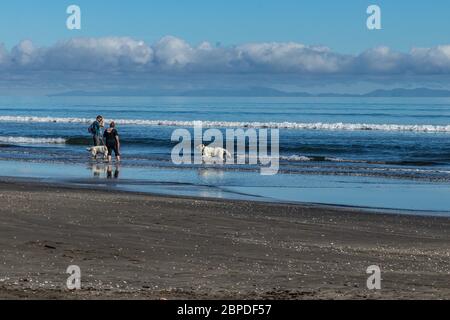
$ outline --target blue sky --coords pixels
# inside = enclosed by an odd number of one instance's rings
[[[38,0],[16,0],[0,3],[0,92],[9,92],[12,86],[22,89],[37,88],[51,92],[73,89],[93,88],[97,89],[126,88],[194,89],[206,87],[241,86],[267,86],[279,89],[309,91],[362,92],[381,87],[449,87],[450,69],[450,0],[418,1],[396,0],[316,0],[312,1],[290,0],[144,0]],[[82,9],[82,31],[69,31],[66,27],[66,8],[74,3]],[[366,27],[367,7],[372,4],[380,5],[382,12],[382,30],[369,31]]]
[[[227,45],[251,42],[278,41],[293,41],[311,45],[325,45],[336,51],[344,53],[357,53],[365,49],[381,45],[404,51],[416,46],[428,47],[449,42],[450,20],[448,16],[450,12],[450,2],[446,0],[423,1],[391,0],[348,0],[344,1],[324,0],[305,1],[297,0],[194,0],[187,1],[173,0],[94,0],[75,0],[71,1],[59,0],[16,0],[14,1],[2,1],[0,13],[0,41],[10,47],[25,39],[29,39],[40,45],[50,45],[58,40],[76,36],[129,36],[152,42],[166,35],[174,35],[194,44],[204,40]],[[83,20],[83,31],[68,31],[65,27],[65,10],[69,4],[77,4],[82,8]],[[368,31],[365,26],[366,16],[365,10],[369,4],[378,4],[382,9],[383,31]]]

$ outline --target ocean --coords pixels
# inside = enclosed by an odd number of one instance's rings
[[[6,177],[39,179],[50,182],[164,194],[282,202],[297,202],[382,209],[388,212],[442,215],[450,215],[450,98],[251,98],[229,97],[224,98],[150,97],[0,97],[0,176]],[[176,142],[170,141],[173,130],[181,128],[192,130],[193,123],[200,120],[208,128],[216,128],[223,131],[228,128],[267,128],[280,129],[280,171],[275,176],[261,176],[259,165],[208,164],[176,165],[171,161],[171,152]],[[109,165],[99,161],[92,161],[86,148],[92,143],[87,128],[99,113],[107,119],[116,121],[122,144],[122,163]]]

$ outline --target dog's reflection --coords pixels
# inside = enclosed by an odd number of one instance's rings
[[[108,179],[118,179],[120,174],[120,166],[117,164],[113,166],[112,164],[92,164],[91,169],[92,173],[95,178],[100,178],[104,177]]]
[[[207,181],[211,182],[212,181],[223,180],[224,176],[224,171],[219,169],[212,168],[204,169],[205,168],[197,170],[198,174],[198,175],[203,181]]]

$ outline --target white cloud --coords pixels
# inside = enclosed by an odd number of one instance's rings
[[[4,45],[5,44],[0,44],[0,67],[3,66],[7,66],[5,65],[9,64],[9,55]]]
[[[415,48],[411,51],[411,55],[412,63],[416,68],[417,72],[422,73],[442,73],[446,74],[450,73],[450,45],[444,45],[431,48]]]
[[[166,36],[159,41],[154,45],[155,55],[155,63],[159,65],[164,68],[166,67],[169,68],[181,68],[193,62],[195,55],[195,51],[188,43],[181,39],[170,36]]]
[[[11,72],[15,70],[26,71],[52,71],[57,70],[65,72],[76,71],[85,72],[89,71],[106,73],[111,72],[128,72],[161,73],[182,72],[205,73],[269,73],[307,75],[315,74],[334,75],[425,74],[450,74],[450,45],[446,45],[429,48],[416,48],[407,53],[396,52],[387,47],[379,47],[368,50],[357,55],[340,54],[322,46],[310,46],[293,42],[250,43],[231,47],[214,46],[207,42],[194,46],[181,39],[168,35],[152,45],[127,37],[85,38],[77,38],[59,42],[49,47],[37,47],[29,40],[23,41],[9,51],[0,44],[0,70]]]
[[[14,65],[19,67],[23,67],[35,65],[39,56],[39,51],[30,40],[26,40],[22,41],[12,49],[9,61]]]
[[[379,47],[371,49],[364,52],[358,56],[352,61],[352,65],[353,71],[357,73],[380,74],[386,73],[389,74],[397,74],[402,72],[407,71],[409,61],[408,55],[396,52],[393,52],[390,48],[386,47]]]
[[[124,37],[118,38],[109,37],[107,38],[78,38],[58,43],[52,47],[48,48],[45,53],[45,58],[46,62],[42,67],[48,67],[55,69],[106,71],[117,71],[137,68],[145,66],[153,60],[153,50],[143,42]]]
[[[343,55],[335,54],[325,47],[312,47],[297,43],[290,42],[288,43],[256,43],[243,45],[236,48],[239,57],[255,68],[269,71],[286,72],[315,73],[331,73],[338,72],[344,68],[348,62],[348,57]]]

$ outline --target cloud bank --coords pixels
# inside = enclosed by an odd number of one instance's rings
[[[112,73],[149,73],[153,74],[188,73],[217,73],[246,74],[269,73],[307,75],[399,75],[403,74],[418,75],[450,75],[450,45],[443,45],[430,48],[414,48],[408,53],[397,52],[387,47],[379,47],[367,50],[357,55],[340,54],[325,46],[310,46],[293,42],[250,43],[229,47],[214,46],[207,42],[194,46],[181,39],[171,36],[167,36],[152,44],[126,37],[90,38],[76,38],[59,42],[49,47],[38,47],[28,40],[22,41],[10,50],[0,43],[0,73],[44,71]]]

